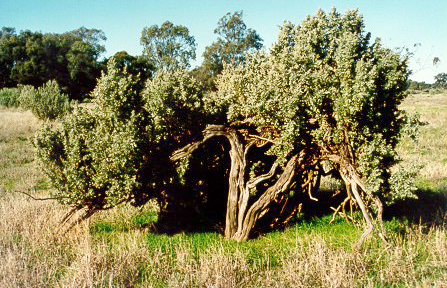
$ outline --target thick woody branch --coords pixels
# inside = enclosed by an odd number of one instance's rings
[[[257,187],[255,186],[263,182],[268,180],[273,177],[278,166],[278,163],[274,163],[271,168],[269,172],[261,175],[253,179],[250,179],[247,184],[247,187],[250,189]]]
[[[170,160],[175,162],[181,160],[181,159],[190,155],[203,144],[209,139],[213,136],[209,136],[211,137],[204,137],[202,140],[191,143],[185,146],[184,147],[173,152],[170,157]]]
[[[207,127],[203,130],[202,135],[203,133],[203,139],[189,144],[173,152],[170,157],[170,161],[178,161],[181,159],[190,155],[208,140],[213,137],[220,136],[229,136],[230,133],[226,127],[222,125],[207,125]]]
[[[248,239],[250,232],[256,223],[257,220],[265,214],[268,210],[269,205],[273,202],[275,198],[284,193],[289,189],[296,173],[297,167],[299,167],[303,160],[306,154],[303,151],[300,155],[296,155],[291,158],[286,165],[283,172],[280,175],[278,179],[273,186],[269,187],[260,197],[250,208],[247,212],[243,222],[243,226],[240,226],[236,234],[233,238],[238,241],[243,241]]]

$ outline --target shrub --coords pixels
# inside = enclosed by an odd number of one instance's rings
[[[46,125],[36,133],[34,144],[37,149],[37,157],[43,165],[43,169],[52,181],[56,197],[60,198],[62,203],[81,209],[85,207],[91,211],[95,211],[112,207],[123,201],[131,201],[133,192],[140,188],[141,184],[138,176],[143,162],[143,151],[146,137],[143,132],[146,127],[140,123],[141,117],[136,112],[137,107],[142,107],[138,100],[139,96],[132,86],[136,83],[131,76],[123,75],[111,64],[108,68],[108,74],[102,76],[92,94],[94,104],[92,109],[78,107],[62,121],[62,125],[57,129],[51,129],[51,125]]]
[[[331,175],[346,184],[346,198],[336,209],[344,212],[347,203],[357,204],[367,224],[362,240],[374,230],[386,241],[383,229],[377,229],[374,219],[381,223],[384,202],[412,196],[412,172],[393,174],[392,168],[399,160],[395,147],[407,131],[412,132],[416,121],[399,109],[399,105],[407,95],[408,58],[385,47],[377,40],[370,44],[370,34],[365,32],[362,17],[354,10],[342,15],[334,10],[330,13],[318,12],[314,17],[307,17],[300,25],[284,24],[277,42],[269,53],[262,52],[249,56],[243,66],[226,66],[217,82],[217,91],[205,95],[189,73],[181,70],[161,72],[147,82],[143,92],[135,88],[139,80],[118,69],[112,59],[93,93],[94,109],[79,109],[62,122],[62,127],[55,130],[46,127],[36,135],[37,157],[57,190],[56,194],[62,202],[71,205],[76,209],[86,209],[85,218],[98,210],[107,209],[125,201],[140,206],[152,198],[159,200],[161,213],[184,211],[201,214],[206,219],[213,209],[208,206],[218,202],[226,204],[225,237],[240,241],[248,239],[256,229],[282,226],[288,223],[300,209],[302,195],[311,195],[318,190],[322,175]]]
[[[18,99],[20,95],[20,92],[18,88],[2,88],[0,91],[0,105],[7,107],[18,107],[19,103]]]
[[[18,87],[19,95],[18,102],[20,107],[25,110],[32,110],[35,105],[36,99],[35,101],[36,95],[36,89],[31,85],[19,85]]]
[[[30,85],[20,86],[20,95],[19,99],[20,105],[23,109],[31,110],[35,116],[43,120],[53,120],[65,115],[71,111],[70,102],[68,96],[60,92],[59,86],[55,80],[50,80],[41,87],[36,89]]]

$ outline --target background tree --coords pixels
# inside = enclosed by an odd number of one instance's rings
[[[94,28],[90,29],[83,26],[79,28],[66,33],[66,34],[70,34],[80,39],[84,42],[90,44],[94,49],[96,53],[96,59],[98,60],[100,55],[104,53],[106,50],[104,44],[103,46],[103,41],[106,41],[107,39],[104,32],[101,30]]]
[[[439,73],[433,78],[435,78],[435,82],[434,85],[441,88],[447,88],[447,73]]]
[[[4,33],[0,40],[0,58],[1,66],[0,70],[1,78],[0,83],[1,87],[13,87],[19,84],[32,85],[37,88],[52,79],[57,81],[61,87],[62,91],[74,99],[81,99],[93,89],[96,83],[96,79],[100,74],[101,67],[98,58],[105,49],[99,42],[105,39],[102,31],[94,29],[81,28],[64,34],[43,34],[39,32],[21,31],[18,35],[10,29]]]
[[[133,56],[129,54],[125,51],[121,51],[116,53],[112,56],[117,66],[116,67],[120,70],[125,68],[128,73],[134,76],[138,79],[139,90],[142,90],[147,80],[153,77],[155,71],[155,67],[151,64],[142,56]],[[104,60],[105,66],[108,60]]]
[[[16,34],[15,28],[11,27],[2,27],[0,30],[0,38],[7,37],[11,36]]]
[[[190,59],[194,60],[196,56],[195,51],[196,45],[194,37],[189,35],[189,31],[187,27],[180,25],[175,25],[169,21],[165,21],[160,27],[157,25],[153,25],[142,30],[141,43],[144,47],[143,54],[157,69],[166,70],[170,70],[178,68],[188,68]]]
[[[433,88],[433,85],[428,83],[415,81],[413,80],[409,80],[409,89],[413,91],[427,91]]]
[[[209,86],[213,86],[215,78],[223,69],[225,63],[229,65],[237,65],[244,62],[246,54],[258,50],[262,48],[262,40],[255,30],[246,27],[246,25],[243,20],[243,11],[239,11],[232,14],[228,13],[218,21],[218,26],[213,32],[219,36],[216,42],[205,48],[205,52],[202,54],[204,59],[201,67],[195,72],[201,80]]]
[[[0,31],[0,87],[11,87],[15,86],[15,81],[10,76],[11,70],[14,66],[14,57],[13,51],[16,44],[17,38],[15,29],[10,27],[2,27]]]

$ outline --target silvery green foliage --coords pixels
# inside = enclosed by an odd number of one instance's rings
[[[108,74],[103,74],[92,94],[94,105],[91,109],[79,107],[63,121],[60,128],[46,126],[36,133],[34,144],[36,148],[36,156],[42,164],[43,171],[49,176],[55,189],[55,196],[59,198],[62,203],[81,208],[86,207],[93,209],[106,209],[124,201],[132,201],[133,194],[141,185],[138,178],[143,160],[142,151],[145,137],[138,109],[141,105],[139,96],[133,87],[137,81],[127,74],[116,69],[113,60],[108,63]]]
[[[19,105],[22,109],[28,110],[32,110],[33,106],[34,106],[35,100],[36,89],[31,85],[20,85],[18,86],[19,92],[20,94],[18,99]]]
[[[98,209],[106,209],[123,202],[129,202],[135,205],[141,205],[147,202],[149,198],[154,196],[154,191],[161,192],[176,179],[182,176],[187,168],[187,160],[183,168],[178,166],[179,176],[170,167],[169,154],[180,145],[184,145],[191,139],[191,131],[201,131],[203,124],[201,97],[200,89],[186,71],[160,71],[155,78],[148,81],[143,91],[138,91],[138,79],[128,74],[127,69],[119,69],[113,59],[108,64],[107,74],[103,74],[92,94],[93,100],[93,108],[78,107],[62,121],[61,128],[46,126],[36,134],[34,143],[37,157],[56,190],[55,195],[62,203],[81,208]]]
[[[147,112],[152,124],[149,132],[156,142],[162,142],[169,146],[182,144],[184,145],[191,140],[191,134],[190,130],[197,132],[201,132],[205,120],[204,115],[201,89],[195,80],[190,75],[186,70],[175,70],[173,71],[159,71],[155,77],[147,82],[144,90],[142,93],[144,101],[144,108]]]
[[[159,158],[163,155],[168,155],[176,149],[188,144],[196,137],[201,137],[201,133],[206,124],[207,116],[202,99],[202,91],[196,80],[185,70],[175,70],[171,71],[159,71],[155,77],[147,81],[146,86],[142,93],[144,103],[144,109],[147,113],[150,123],[147,127],[147,131],[156,148],[152,151],[161,155],[152,155],[152,158]],[[176,176],[183,182],[185,174],[189,166],[188,157],[176,163]]]
[[[399,109],[399,104],[405,98],[408,78],[407,57],[385,47],[377,40],[371,42],[369,33],[365,33],[362,16],[351,10],[342,16],[334,10],[330,13],[319,12],[314,16],[306,18],[300,25],[285,23],[281,29],[278,41],[269,52],[258,52],[248,57],[244,63],[237,66],[226,66],[218,81],[217,91],[202,96],[202,89],[186,70],[159,70],[153,79],[148,80],[143,91],[138,91],[138,81],[111,61],[108,65],[108,74],[103,74],[92,94],[94,106],[90,109],[78,108],[63,121],[60,128],[45,127],[36,134],[35,143],[37,156],[62,202],[79,208],[106,209],[124,201],[141,206],[153,196],[165,204],[177,197],[182,201],[193,196],[182,192],[196,193],[198,199],[205,198],[202,193],[213,193],[205,189],[222,189],[205,182],[216,180],[215,173],[222,173],[222,177],[227,177],[229,157],[220,155],[228,152],[220,139],[202,146],[175,167],[170,158],[173,152],[194,142],[204,140],[203,131],[207,124],[219,124],[238,133],[243,142],[243,131],[270,143],[261,149],[253,148],[248,157],[253,157],[252,177],[268,172],[268,166],[275,160],[284,163],[304,150],[312,163],[303,163],[303,178],[308,171],[325,165],[339,170],[342,165],[354,168],[366,185],[365,197],[376,193],[389,202],[412,195],[411,171],[392,173],[392,167],[399,161],[395,147],[406,131],[414,134],[417,120]],[[339,162],[331,162],[334,156],[339,157]]]
[[[42,86],[36,89],[33,87],[28,85],[19,87],[20,93],[19,101],[22,108],[31,110],[35,116],[43,120],[53,120],[65,115],[71,111],[70,102],[68,96],[62,93],[58,84],[55,80],[50,80]]]
[[[366,182],[368,190],[394,199],[398,195],[407,196],[411,195],[411,177],[399,177],[400,181],[389,181],[392,166],[397,162],[396,146],[405,131],[412,131],[416,125],[405,126],[409,118],[398,106],[407,95],[406,91],[409,72],[407,65],[407,57],[384,47],[379,40],[371,41],[370,34],[365,32],[362,16],[355,10],[342,15],[334,9],[329,14],[319,10],[316,15],[307,17],[299,26],[287,22],[282,26],[278,40],[269,53],[259,52],[248,58],[246,64],[235,67],[226,66],[218,82],[218,92],[210,95],[210,102],[215,104],[215,109],[225,111],[229,122],[235,125],[248,125],[256,129],[274,142],[268,153],[284,159],[293,152],[314,147],[323,159],[327,155],[338,155],[349,160]],[[394,196],[388,195],[391,190]]]

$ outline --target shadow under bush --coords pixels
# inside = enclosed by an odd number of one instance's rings
[[[384,216],[385,221],[393,218],[404,219],[414,223],[419,223],[432,226],[433,225],[447,227],[446,219],[447,211],[447,190],[435,191],[428,189],[423,189],[419,188],[415,193],[419,199],[408,199],[400,200],[393,204],[385,207]]]
[[[227,151],[229,148],[226,142],[216,140],[212,140],[205,144],[202,152],[193,154],[189,161],[189,168],[186,172],[183,178],[183,182],[166,192],[162,197],[166,198],[159,201],[161,207],[157,223],[152,227],[155,233],[172,234],[183,232],[189,233],[198,232],[210,232],[212,231],[223,232],[225,225],[225,220],[226,204],[228,196],[228,174],[230,162]],[[207,169],[203,169],[206,165]]]

